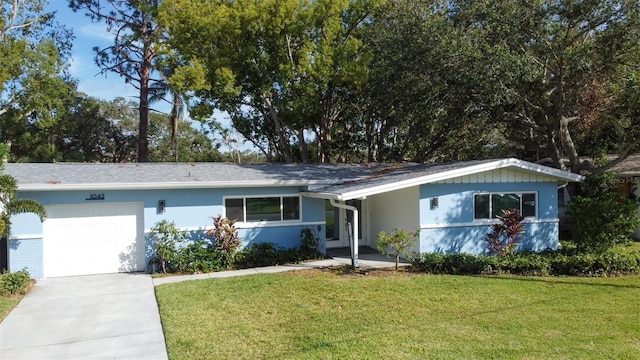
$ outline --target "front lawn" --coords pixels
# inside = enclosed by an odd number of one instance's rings
[[[18,294],[14,295],[4,294],[6,295],[0,294],[0,323],[9,313],[20,301],[24,296]]]
[[[312,270],[299,272],[194,281],[158,286],[156,290],[170,359],[502,359],[619,359],[636,358],[640,352],[640,277],[614,278],[556,278],[436,276],[386,272],[364,275],[343,275],[333,272]]]

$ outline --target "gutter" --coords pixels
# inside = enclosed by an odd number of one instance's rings
[[[350,241],[351,254],[352,266],[354,269],[359,267],[358,260],[358,212],[357,207],[338,202],[331,197],[330,203],[335,207],[351,211],[353,212],[352,236],[353,237],[349,239]]]

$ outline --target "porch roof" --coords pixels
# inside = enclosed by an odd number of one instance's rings
[[[324,187],[302,193],[303,196],[344,201],[348,200],[365,198],[365,197],[419,185],[452,179],[457,177],[475,174],[498,169],[510,169],[552,177],[559,182],[578,182],[582,180],[583,176],[513,158],[506,159],[480,160],[451,163],[431,164],[416,164],[386,168],[364,178]]]

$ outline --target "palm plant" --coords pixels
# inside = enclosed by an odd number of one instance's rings
[[[46,214],[46,210],[44,206],[36,200],[28,199],[21,199],[17,198],[18,190],[17,181],[11,176],[7,174],[0,174],[0,236],[8,236],[10,232],[11,222],[11,216],[14,215],[24,213],[33,213],[39,216],[40,220],[44,221]]]

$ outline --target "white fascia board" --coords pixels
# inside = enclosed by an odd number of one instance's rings
[[[322,185],[326,186],[335,184],[338,182],[286,180],[284,181],[222,181],[190,182],[161,182],[139,183],[98,183],[76,184],[32,184],[18,185],[19,191],[71,191],[75,190],[79,191],[86,190],[149,190],[164,189],[168,190],[179,189],[228,188],[269,187],[296,186]]]
[[[323,199],[329,200],[331,199],[338,200],[342,200],[342,198],[341,194],[332,193],[320,192],[301,192],[300,195],[305,197]]]
[[[511,158],[469,166],[463,168],[447,171],[406,180],[362,189],[350,192],[339,194],[340,200],[349,200],[362,198],[373,195],[439,181],[443,181],[458,177],[494,170],[510,167],[557,178],[559,180],[577,182],[581,181],[584,177],[579,175]]]
[[[544,175],[555,177],[562,181],[579,182],[584,180],[584,176],[577,174],[571,173],[566,171],[545,166],[511,158],[506,160],[510,160],[514,163],[511,166],[527,171]]]

